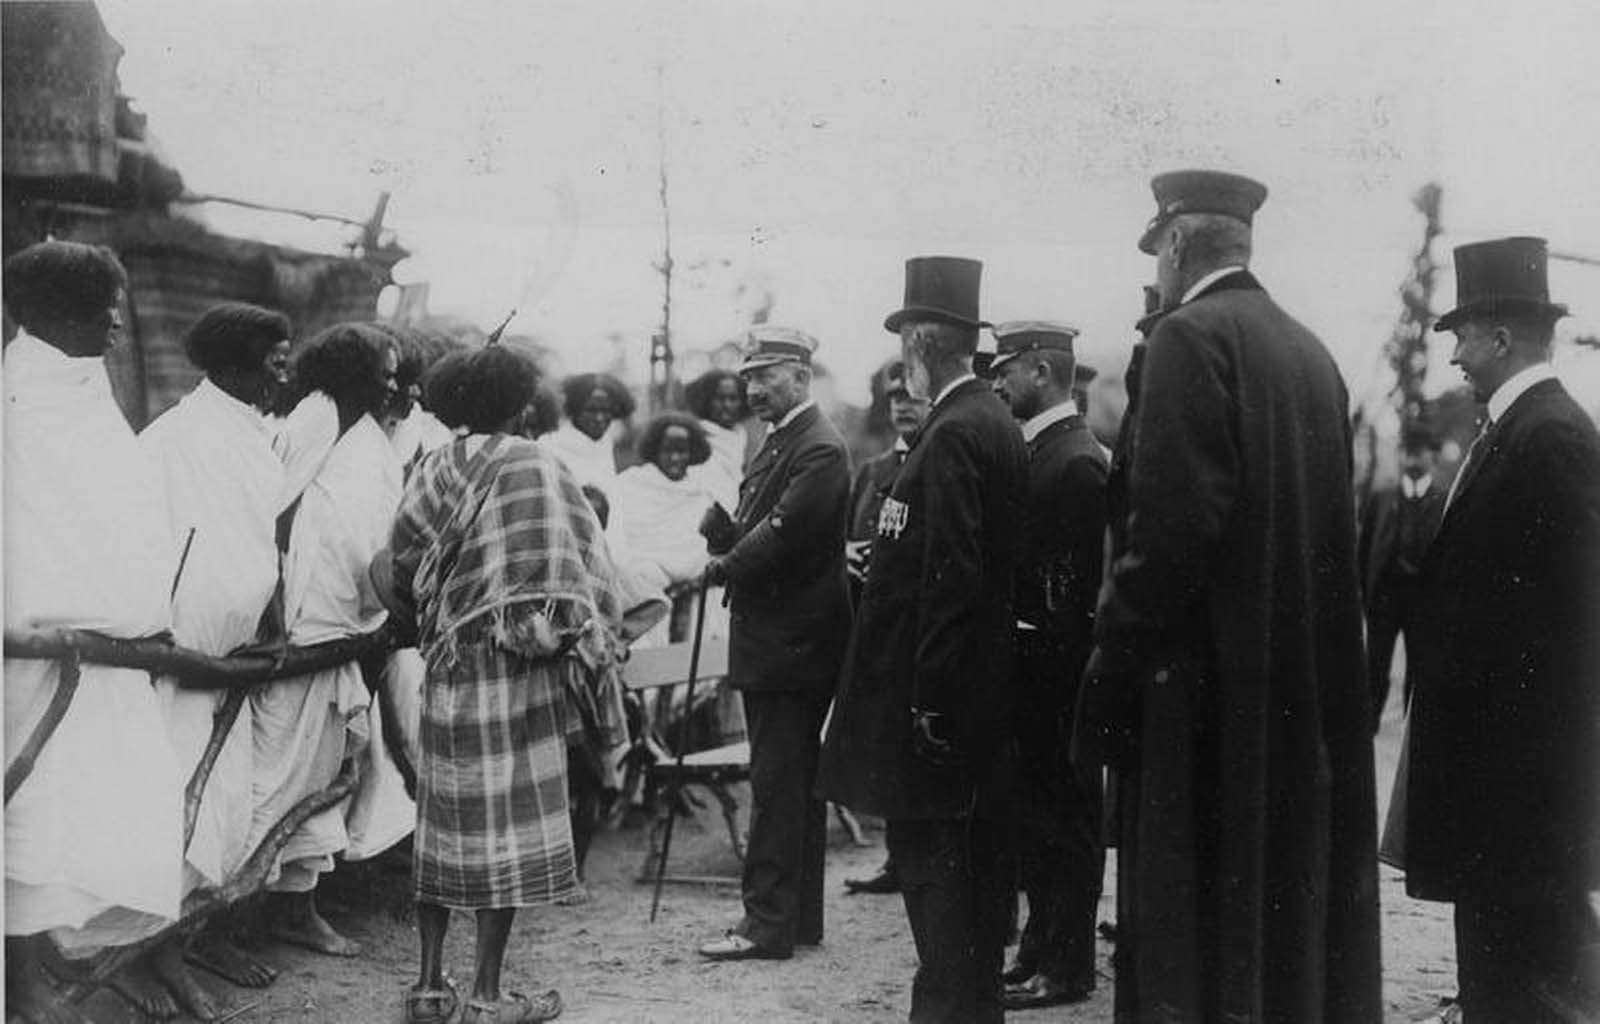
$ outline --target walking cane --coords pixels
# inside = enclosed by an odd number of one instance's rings
[[[651,924],[655,921],[660,903],[677,811],[677,800],[681,787],[681,775],[689,734],[689,727],[698,672],[705,621],[707,594],[709,583],[706,576],[702,575],[699,586],[696,619],[689,666],[684,714],[680,724],[672,788],[667,797],[667,821],[656,876],[650,916]]]

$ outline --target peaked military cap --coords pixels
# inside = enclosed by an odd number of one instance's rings
[[[818,344],[817,340],[805,332],[793,328],[763,324],[750,328],[743,360],[736,369],[739,374],[768,366],[791,362],[809,366]]]
[[[1139,249],[1151,255],[1156,254],[1156,242],[1162,228],[1174,217],[1185,214],[1207,213],[1231,217],[1249,225],[1253,223],[1253,215],[1267,197],[1267,188],[1262,184],[1244,176],[1227,172],[1207,170],[1179,170],[1156,175],[1150,184],[1157,204],[1157,213],[1147,226],[1139,241]]]
[[[1049,321],[1013,321],[996,325],[993,330],[997,344],[996,354],[991,364],[991,370],[996,371],[1008,361],[1028,351],[1051,350],[1073,353],[1073,341],[1079,332],[1076,328],[1062,323]]]

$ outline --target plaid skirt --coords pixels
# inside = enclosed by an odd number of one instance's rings
[[[566,746],[573,724],[565,702],[570,675],[583,671],[574,660],[531,660],[484,641],[459,645],[452,665],[430,662],[423,695],[417,787],[417,826],[414,839],[414,881],[417,901],[466,910],[506,908],[548,904],[573,894],[578,885],[568,804]]]

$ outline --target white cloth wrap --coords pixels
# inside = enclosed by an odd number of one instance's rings
[[[306,645],[352,636],[378,628],[387,617],[367,573],[373,557],[385,545],[400,495],[401,473],[386,435],[370,416],[364,416],[328,446],[325,421],[334,404],[326,396],[313,393],[294,410],[279,439],[288,480],[308,479],[294,520],[285,565],[285,613],[291,643]],[[252,848],[298,801],[332,783],[345,756],[364,745],[370,732],[371,703],[356,662],[329,670],[275,682],[252,694],[255,778]],[[335,807],[312,817],[292,836],[277,863],[305,861],[325,870],[329,857],[350,845],[343,807]],[[296,496],[285,491],[283,505],[291,505]]]
[[[271,448],[272,430],[259,412],[205,380],[142,433],[139,442],[161,468],[173,541],[183,565],[172,607],[174,638],[181,645],[220,657],[251,641],[276,585],[279,564],[273,526],[283,485],[283,467]],[[247,857],[252,824],[252,732],[250,706],[246,700],[209,775],[186,858],[189,867],[185,888],[222,883]],[[225,697],[224,691],[182,690],[172,678],[162,678],[157,685],[169,736],[186,780],[191,776],[211,738],[214,716]]]
[[[175,561],[159,479],[116,405],[101,359],[71,358],[22,332],[5,353],[5,628],[84,627],[116,637],[144,637],[169,628],[168,597]],[[23,935],[46,931],[69,953],[137,941],[176,919],[181,894],[182,780],[162,723],[157,697],[145,672],[84,664],[71,708],[5,811],[6,934]],[[42,716],[60,677],[54,662],[5,660],[5,748],[14,755]]]

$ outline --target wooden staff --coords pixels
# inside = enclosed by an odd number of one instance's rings
[[[6,768],[4,780],[4,801],[8,805],[15,792],[31,774],[37,759],[45,745],[64,719],[78,689],[81,675],[79,654],[76,649],[69,646],[58,657],[59,677],[54,691],[41,719],[36,724],[14,760]]]
[[[338,775],[328,787],[301,800],[265,835],[252,854],[232,877],[218,887],[193,891],[185,901],[179,921],[140,941],[116,948],[96,960],[82,978],[64,989],[64,998],[71,1003],[81,1002],[103,985],[106,979],[130,962],[176,934],[186,934],[201,922],[260,889],[275,862],[296,831],[313,816],[336,805],[354,792],[361,779],[361,759],[353,756],[344,762]]]
[[[709,587],[708,579],[704,574],[700,581],[695,628],[689,666],[685,707],[680,726],[671,790],[665,796],[668,815],[653,893],[650,922],[654,923],[659,907],[677,812],[678,796],[681,790],[682,769],[689,739],[689,728],[692,717],[694,695],[702,646],[706,609],[706,594]]]

